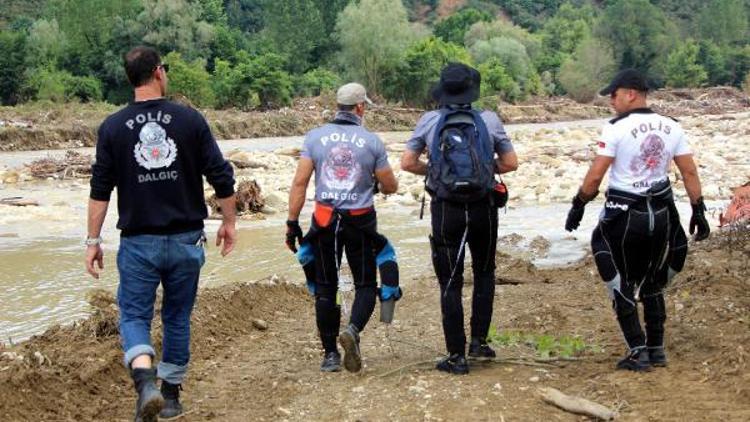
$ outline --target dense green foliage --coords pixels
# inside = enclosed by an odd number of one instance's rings
[[[618,69],[636,67],[647,73],[654,86],[691,87],[718,85],[746,86],[750,77],[750,0],[469,0],[462,2],[439,0],[4,0],[0,13],[0,103],[9,104],[37,100],[68,101],[105,101],[120,104],[133,96],[122,69],[122,55],[137,44],[156,46],[170,65],[169,88],[172,94],[183,96],[198,107],[276,108],[289,105],[295,96],[309,96],[336,89],[341,82],[360,81],[375,98],[423,106],[430,105],[430,91],[446,62],[465,62],[480,69],[483,77],[482,96],[492,100],[521,101],[533,95],[567,94],[580,101],[590,101]]]

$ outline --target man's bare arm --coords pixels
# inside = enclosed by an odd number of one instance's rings
[[[503,154],[495,159],[496,167],[495,171],[499,174],[502,174],[515,171],[518,167],[518,159],[515,151],[511,151]]]
[[[401,169],[408,172],[419,175],[426,175],[428,167],[425,162],[420,160],[421,152],[418,152],[407,149],[402,155],[401,160]]]
[[[687,154],[685,155],[675,156],[674,160],[683,178],[685,188],[689,197],[691,204],[696,204],[702,195],[701,185],[696,166],[692,154]]]
[[[102,228],[106,215],[109,203],[109,201],[102,201],[91,199],[89,199],[88,208],[87,228],[88,238],[95,238],[100,237]]]
[[[586,202],[594,198],[597,194],[601,183],[614,158],[600,155],[597,155],[585,177],[579,191],[580,199]]]
[[[290,189],[289,198],[289,203],[288,220],[293,221],[297,221],[305,202],[307,187],[314,169],[314,165],[311,159],[303,157],[299,160],[295,175]]]
[[[228,255],[235,247],[237,238],[236,231],[236,194],[232,194],[231,196],[224,198],[218,198],[219,204],[223,219],[222,223],[217,232],[216,246],[222,246],[221,254],[224,256]]]
[[[104,201],[89,199],[88,207],[87,226],[87,238],[92,239],[100,237],[102,228],[107,212],[109,201]],[[87,245],[85,263],[87,272],[95,278],[99,279],[99,272],[95,269],[95,262],[100,270],[103,269],[103,251],[100,244]]]
[[[398,188],[398,182],[390,166],[375,171],[375,176],[379,185],[379,189],[381,193],[386,194],[391,194],[396,192]]]

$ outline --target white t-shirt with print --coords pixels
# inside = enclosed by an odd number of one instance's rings
[[[615,158],[609,172],[609,187],[615,189],[633,193],[645,193],[654,183],[667,179],[671,161],[676,156],[691,154],[684,131],[676,121],[668,117],[662,116],[648,109],[637,109],[626,115],[613,119],[604,126],[598,146],[598,155]]]

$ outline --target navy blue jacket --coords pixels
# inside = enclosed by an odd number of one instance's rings
[[[218,198],[226,198],[234,194],[234,177],[232,168],[222,155],[206,121],[198,111],[163,99],[133,103],[108,117],[99,128],[95,162],[92,167],[90,198],[108,202],[112,191],[117,186],[119,219],[117,225],[123,236],[142,234],[171,234],[203,228],[203,221],[207,216],[203,185],[203,175],[214,188]]]

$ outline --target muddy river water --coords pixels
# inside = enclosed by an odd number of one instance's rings
[[[115,259],[118,243],[115,206],[111,206],[104,230],[105,270],[98,281],[86,274],[83,263],[88,184],[86,180],[46,181],[0,186],[0,197],[22,196],[38,200],[42,206],[21,208],[3,207],[0,211],[0,342],[17,342],[41,331],[54,324],[66,324],[86,316],[90,310],[86,300],[86,293],[95,287],[115,291],[118,280]],[[237,248],[230,256],[222,258],[213,244],[218,221],[207,221],[206,229],[209,239],[206,264],[202,272],[201,287],[208,287],[243,281],[275,279],[297,283],[303,283],[303,275],[293,256],[285,247],[283,241],[285,213],[278,213],[257,221],[243,220],[239,222],[239,242]],[[522,237],[514,246],[501,242],[499,250],[525,254],[540,266],[563,265],[580,260],[586,253],[590,229],[594,227],[600,203],[590,207],[584,218],[582,229],[573,236],[562,229],[568,206],[564,202],[544,205],[527,205],[501,210],[499,237],[516,234]],[[410,281],[416,276],[432,273],[427,236],[429,229],[429,214],[421,221],[418,217],[418,206],[406,206],[386,201],[378,209],[380,230],[396,245],[402,274],[402,284],[407,292]],[[223,141],[220,146],[225,150],[239,148],[247,151],[272,150],[281,147],[300,144],[301,137]],[[62,153],[58,151],[0,153],[0,168],[18,166],[40,157]],[[538,235],[549,241],[550,248],[542,253],[530,254],[528,246]],[[600,126],[600,121],[564,123],[565,125]],[[385,133],[384,138],[406,139],[405,133]],[[520,125],[516,127],[560,127],[561,123],[542,125]],[[302,219],[304,227],[309,219],[310,203]],[[681,205],[683,220],[689,216],[689,208]]]

